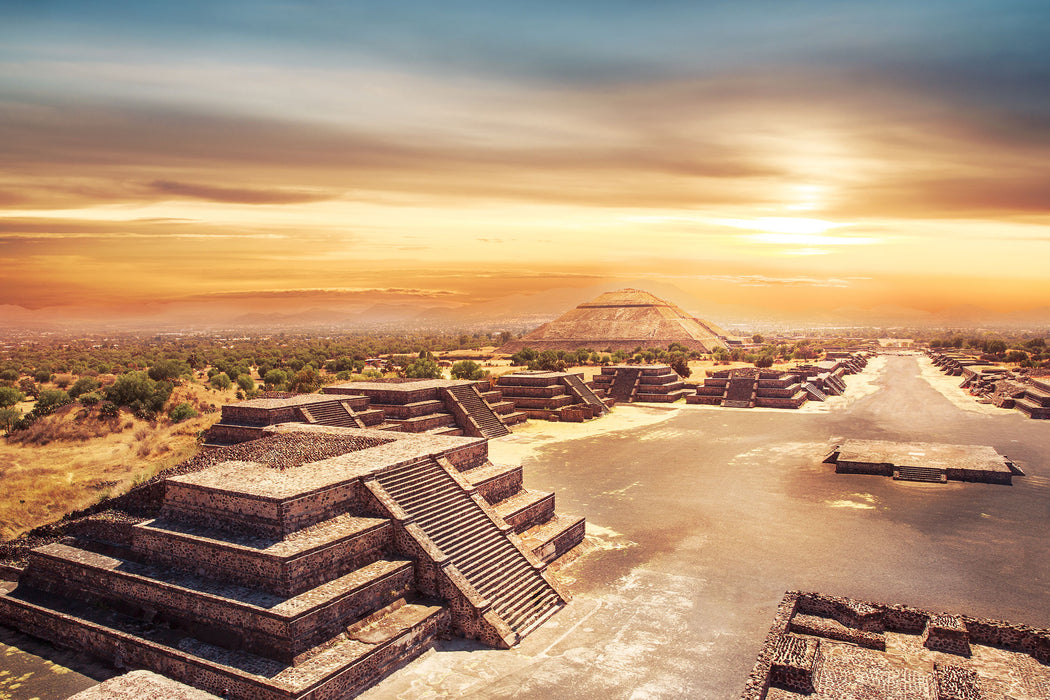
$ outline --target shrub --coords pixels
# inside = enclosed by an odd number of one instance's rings
[[[102,401],[99,406],[99,416],[105,418],[116,418],[119,414],[119,407],[114,403],[110,401]]]
[[[18,390],[12,387],[0,386],[0,408],[6,408],[14,405],[25,399],[25,394]]]
[[[319,372],[311,365],[307,364],[294,375],[289,382],[289,391],[305,393],[312,393],[321,387],[321,380]]]
[[[184,420],[196,417],[199,415],[198,413],[189,402],[183,402],[173,407],[168,414],[169,418],[174,422],[180,422]]]
[[[454,379],[477,380],[483,379],[487,374],[477,362],[470,360],[461,360],[453,364],[451,368],[451,377]]]
[[[40,390],[39,386],[32,378],[26,377],[19,381],[19,389],[28,396],[37,397]]]
[[[68,374],[60,374],[54,376],[53,381],[55,385],[62,389],[66,389],[68,387],[73,383],[74,379],[72,375]]]
[[[102,396],[96,392],[90,392],[79,395],[78,399],[81,404],[87,407],[95,406],[102,401]]]
[[[0,372],[0,380],[13,382],[18,381],[20,375],[17,370],[11,369],[6,369]]]
[[[174,359],[167,359],[156,362],[148,371],[149,378],[158,381],[170,381],[179,379],[182,376],[192,374],[192,369],[187,363]]]
[[[47,389],[41,391],[36,404],[33,409],[33,412],[40,416],[49,414],[59,407],[70,403],[71,399],[65,391],[58,389]]]
[[[50,371],[46,369],[42,369],[36,371],[33,376],[34,380],[39,383],[45,383],[50,381],[52,376]]]
[[[774,358],[770,355],[762,355],[754,360],[754,365],[759,368],[767,368],[773,366]]]
[[[86,393],[93,392],[98,389],[100,385],[98,381],[91,377],[80,377],[68,391],[70,397],[75,399]]]

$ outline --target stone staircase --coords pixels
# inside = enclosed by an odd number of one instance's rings
[[[446,391],[459,405],[468,417],[473,419],[480,431],[482,437],[491,438],[501,437],[511,433],[498,415],[486,403],[472,384],[450,385]]]
[[[893,480],[901,480],[932,483],[946,483],[946,477],[941,469],[926,467],[901,465],[895,468],[893,476]]]
[[[753,407],[758,383],[758,376],[732,376],[729,381],[721,405],[725,407],[746,408]]]
[[[564,378],[564,384],[583,402],[598,409],[600,413],[604,413],[608,411],[607,407],[588,385],[585,384],[579,375],[569,373]]]
[[[803,390],[808,394],[810,400],[826,401],[828,397],[824,392],[811,382],[804,382],[802,385]]]
[[[618,369],[615,377],[608,390],[608,395],[612,398],[619,402],[630,402],[635,391],[643,370],[630,368]]]
[[[1026,387],[1025,393],[1022,398],[1015,400],[1014,407],[1026,415],[1034,419],[1050,419],[1050,391],[1045,390],[1042,386],[1043,382],[1033,382],[1030,386]]]
[[[310,406],[302,405],[299,409],[308,423],[315,423],[323,425],[364,428],[365,424],[358,418],[345,402],[335,401],[324,403],[314,404]]]
[[[479,504],[469,495],[453,476],[431,457],[410,463],[396,466],[377,475],[378,483],[452,562],[474,589],[492,603],[492,610],[521,638],[555,612],[564,602],[560,594],[550,585],[537,568]]]

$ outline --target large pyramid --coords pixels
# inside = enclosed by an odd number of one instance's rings
[[[710,323],[690,316],[679,307],[642,290],[628,288],[602,294],[595,299],[579,306],[517,340],[506,343],[498,351],[502,353],[513,353],[525,347],[541,350],[572,350],[583,347],[599,350],[632,350],[639,346],[664,348],[675,342],[691,349],[710,352],[719,347],[726,347],[728,337],[725,331]]]

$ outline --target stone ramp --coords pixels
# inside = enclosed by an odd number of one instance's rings
[[[499,417],[482,398],[473,384],[451,385],[446,389],[468,416],[476,423],[482,436],[488,438],[501,437],[510,434],[510,431]]]
[[[377,475],[378,483],[452,562],[474,589],[491,602],[493,610],[521,639],[563,604],[563,598],[546,580],[537,568],[497,525],[490,516],[436,460],[429,458],[393,467]]]
[[[569,373],[564,378],[564,384],[584,403],[598,409],[600,414],[608,411],[607,407],[593,391],[590,387],[588,387],[578,375]]]

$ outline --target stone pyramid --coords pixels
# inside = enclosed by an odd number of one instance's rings
[[[628,288],[602,294],[590,302],[584,303],[517,340],[505,344],[498,351],[502,353],[513,353],[525,347],[541,350],[572,350],[585,347],[600,351],[621,349],[629,351],[639,346],[665,348],[674,341],[691,349],[710,352],[719,347],[727,347],[727,332],[706,321],[692,317],[679,307],[642,290]]]

